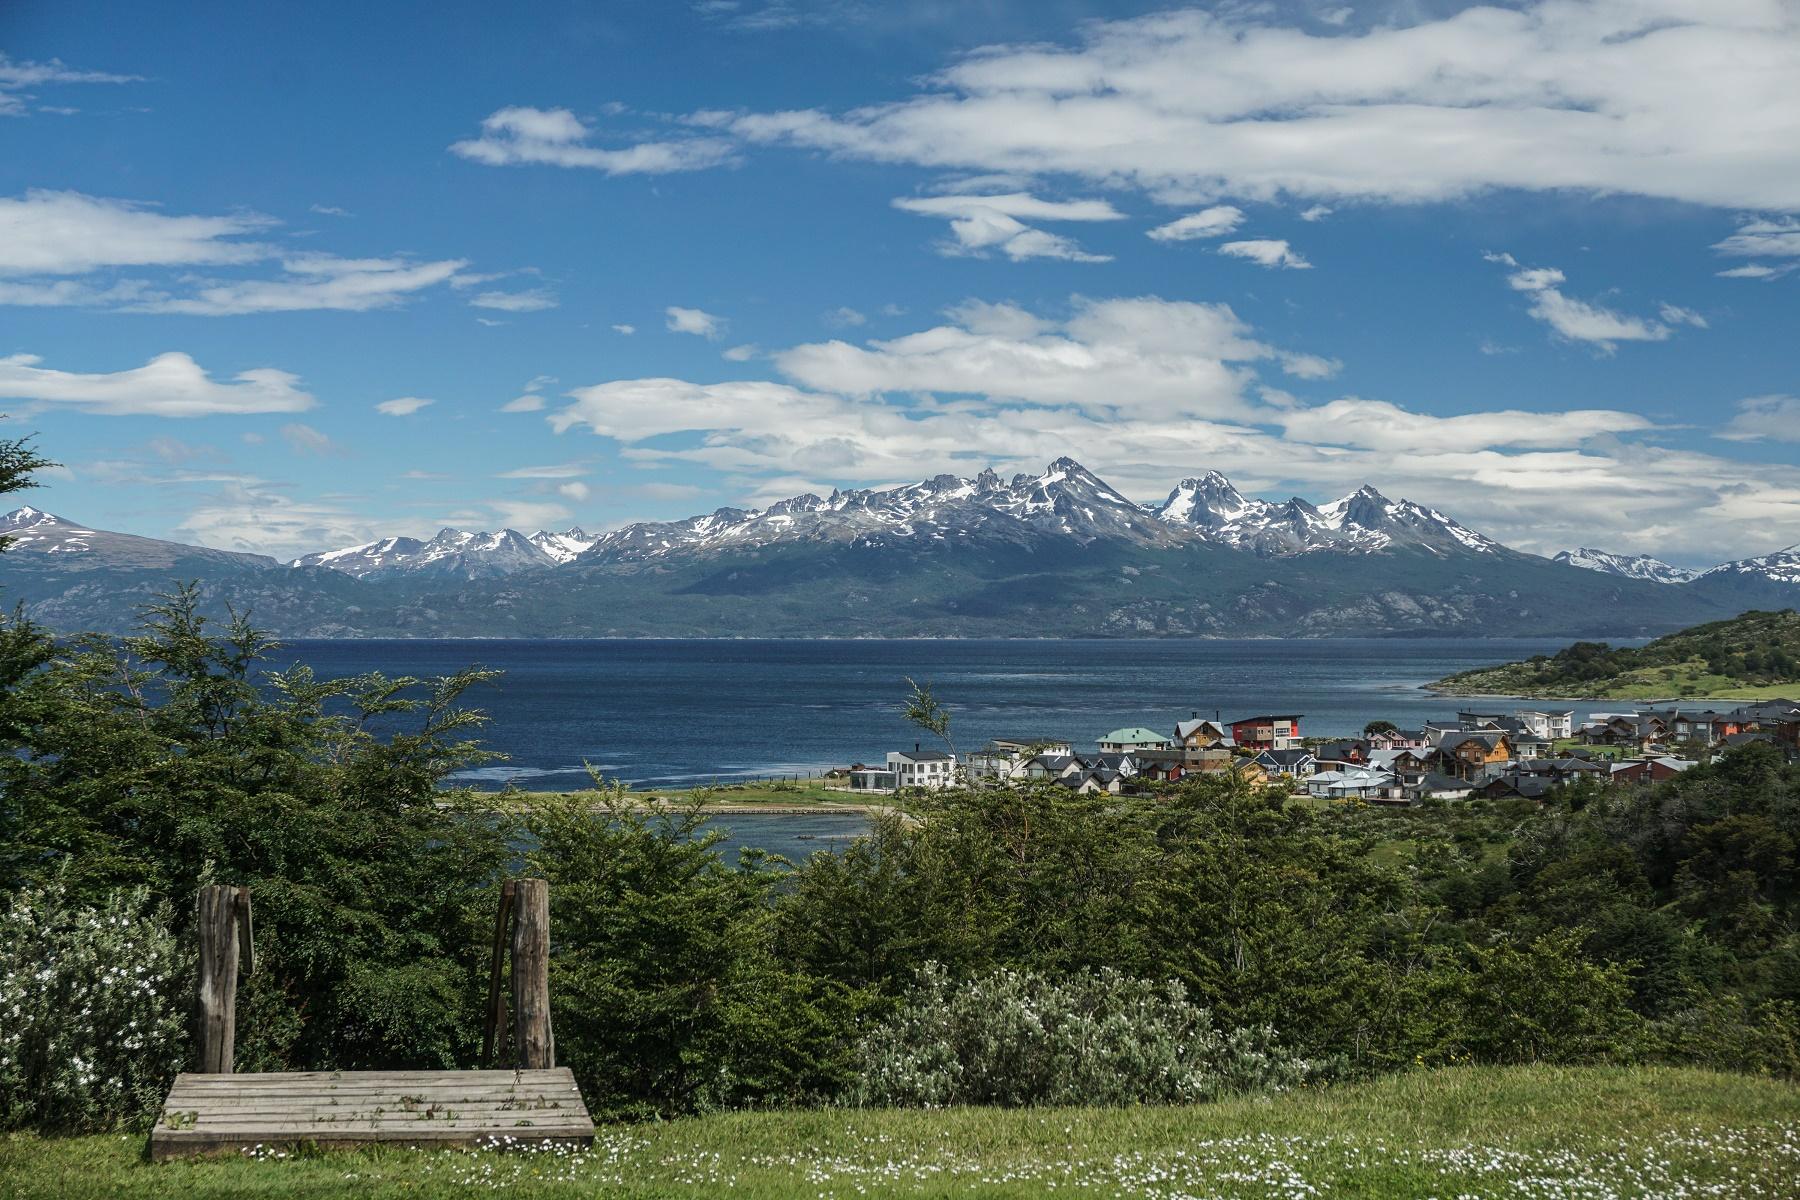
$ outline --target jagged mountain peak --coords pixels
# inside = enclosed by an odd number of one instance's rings
[[[1667,583],[1685,583],[1697,578],[1700,572],[1673,566],[1652,556],[1617,554],[1589,547],[1583,547],[1573,550],[1565,550],[1552,557],[1554,562],[1611,575]]]

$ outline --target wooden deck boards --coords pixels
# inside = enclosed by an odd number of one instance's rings
[[[151,1136],[151,1156],[156,1160],[267,1146],[315,1145],[337,1147],[376,1143],[428,1147],[464,1147],[494,1143],[509,1138],[528,1143],[591,1144],[595,1129],[568,1068],[514,1071],[312,1072],[245,1074],[181,1074],[177,1079]]]

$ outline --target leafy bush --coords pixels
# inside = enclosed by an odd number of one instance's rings
[[[1213,1027],[1208,1011],[1191,1004],[1182,985],[1135,979],[1108,968],[1056,978],[1027,971],[1003,970],[959,984],[934,962],[921,970],[916,987],[895,1014],[868,1034],[857,1047],[860,1073],[848,1099],[862,1106],[1027,1105],[1184,1103],[1248,1091],[1284,1089],[1305,1082],[1315,1071],[1314,1065],[1279,1048],[1269,1027],[1221,1032]]]
[[[169,932],[169,912],[143,889],[116,891],[95,908],[71,902],[61,883],[15,893],[0,920],[0,1128],[31,1127],[80,1130],[145,1127],[153,1120],[171,1081],[187,1059],[189,1044],[188,998],[184,993],[192,978],[192,963]]]

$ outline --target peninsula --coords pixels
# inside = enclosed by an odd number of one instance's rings
[[[1779,612],[1749,611],[1734,618],[1695,626],[1657,639],[1640,647],[1617,648],[1602,642],[1577,642],[1552,655],[1457,673],[1427,685],[1430,690],[1451,695],[1499,695],[1551,699],[1626,699],[1659,698],[1751,700],[1778,697],[1800,688],[1800,613],[1790,608]]]

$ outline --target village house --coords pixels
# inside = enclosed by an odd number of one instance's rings
[[[1143,727],[1127,727],[1114,730],[1099,740],[1099,750],[1103,753],[1129,753],[1142,750],[1168,750],[1171,746],[1170,738]]]
[[[1402,750],[1424,751],[1429,749],[1432,743],[1423,730],[1397,730],[1382,730],[1367,734],[1364,740],[1371,751]]]
[[[1693,761],[1664,757],[1658,757],[1614,763],[1610,769],[1610,782],[1614,784],[1661,782],[1674,777],[1696,765]]]
[[[1316,759],[1322,768],[1329,768],[1333,766],[1362,766],[1368,764],[1370,749],[1366,742],[1354,740],[1342,740],[1323,743],[1314,751]]]
[[[1313,774],[1318,768],[1318,761],[1313,752],[1305,749],[1263,750],[1250,759],[1272,777],[1278,776],[1296,779],[1303,779]]]
[[[1398,780],[1389,773],[1371,769],[1355,769],[1342,771],[1320,771],[1309,777],[1305,782],[1308,793],[1317,798],[1340,799],[1359,799],[1371,801],[1404,801],[1405,797]]]
[[[1407,793],[1412,800],[1435,799],[1467,799],[1471,793],[1471,787],[1468,781],[1436,772],[1427,772],[1418,783],[1407,789]]]
[[[1199,750],[1210,749],[1224,744],[1228,749],[1231,741],[1229,732],[1219,721],[1200,718],[1196,711],[1190,719],[1177,722],[1174,741],[1177,748]]]
[[[952,786],[956,778],[956,761],[950,754],[940,751],[925,751],[915,747],[914,751],[892,751],[887,754],[887,768],[894,776],[896,789],[918,788],[940,789]]]
[[[1443,733],[1432,756],[1432,766],[1440,773],[1465,780],[1480,781],[1492,774],[1491,768],[1510,761],[1513,756],[1510,742],[1503,731],[1472,731],[1456,730]]]
[[[1301,714],[1289,715],[1263,715],[1239,719],[1230,723],[1231,738],[1235,745],[1252,751],[1293,749],[1301,746],[1300,726]]]
[[[1574,737],[1574,710],[1549,711],[1545,710],[1516,710],[1512,716],[1538,737],[1553,742]]]
[[[981,750],[964,756],[964,775],[971,784],[989,784],[1015,782],[1027,777],[1026,764],[1034,756],[1040,754],[1072,754],[1070,742],[1059,739],[994,738]]]

